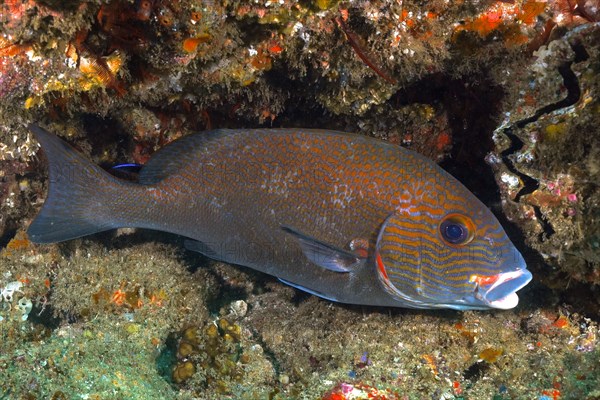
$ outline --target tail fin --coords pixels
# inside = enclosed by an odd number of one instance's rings
[[[99,167],[93,164],[83,156],[55,135],[31,123],[29,128],[40,143],[48,161],[49,175],[49,186],[47,198],[41,210],[28,229],[28,235],[31,241],[37,243],[50,243],[63,241],[118,227],[111,219],[110,215],[102,207],[107,188],[118,186],[118,181]]]

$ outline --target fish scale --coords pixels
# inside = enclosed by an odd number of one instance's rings
[[[31,240],[40,243],[56,242],[119,227],[148,228],[189,237],[186,247],[219,260],[252,268],[275,276],[290,285],[330,300],[355,304],[423,308],[484,309],[514,307],[518,299],[514,293],[531,279],[523,260],[492,213],[458,181],[425,157],[395,145],[364,136],[333,131],[300,129],[219,130],[186,136],[158,151],[140,171],[139,182],[123,181],[107,174],[49,132],[32,124],[30,128],[40,142],[49,162],[50,185],[46,203],[28,230]],[[464,243],[450,243],[449,233],[466,232]],[[79,172],[65,179],[62,167],[66,163]],[[452,226],[448,233],[442,228]]]

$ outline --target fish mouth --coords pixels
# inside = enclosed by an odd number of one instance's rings
[[[477,283],[476,290],[476,298],[483,302],[489,307],[499,309],[510,309],[515,307],[518,303],[519,299],[516,292],[528,284],[532,278],[532,274],[526,269],[520,269],[512,271],[505,272],[489,277],[485,277],[486,284]]]

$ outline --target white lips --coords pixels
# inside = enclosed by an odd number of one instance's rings
[[[516,307],[519,301],[518,295],[514,292],[498,300],[491,302],[488,303],[490,307],[492,307],[498,309],[507,310]]]

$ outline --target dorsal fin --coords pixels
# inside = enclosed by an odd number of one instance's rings
[[[140,172],[139,177],[139,183],[148,185],[155,184],[169,176],[192,164],[198,162],[198,154],[202,152],[209,152],[208,147],[210,143],[227,136],[235,136],[243,134],[248,136],[270,134],[268,135],[297,133],[299,132],[309,134],[325,134],[334,136],[339,135],[347,136],[347,133],[335,131],[312,129],[288,129],[284,128],[280,129],[275,128],[273,129],[220,129],[197,133],[186,136],[176,140],[162,148],[154,154]]]
[[[176,140],[157,151],[143,167],[140,172],[139,177],[139,183],[149,185],[157,183],[167,177],[188,166],[193,162],[198,162],[195,158],[199,152],[211,142],[217,138],[229,135],[234,134],[235,130],[223,129],[208,131],[188,135]]]

